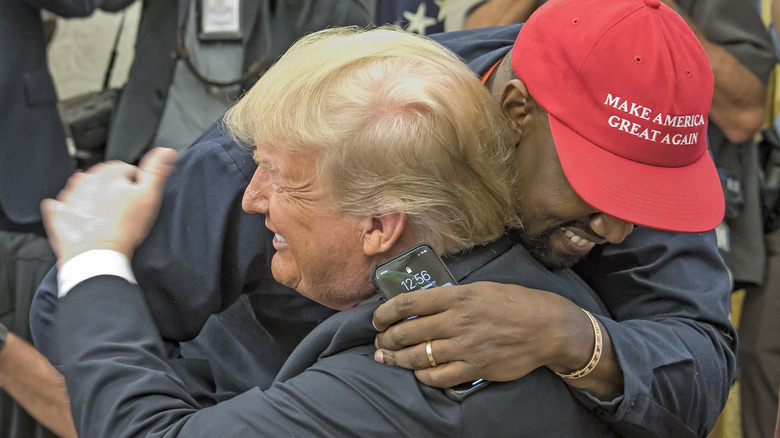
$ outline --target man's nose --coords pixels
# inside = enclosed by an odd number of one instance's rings
[[[590,225],[592,230],[611,243],[620,243],[634,230],[634,224],[625,221],[603,213],[598,213],[592,216]]]
[[[268,178],[263,168],[258,168],[248,186],[245,190],[242,200],[242,209],[248,213],[258,213],[267,214],[269,201],[266,191],[269,184]]]

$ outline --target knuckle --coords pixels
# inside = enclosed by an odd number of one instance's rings
[[[475,356],[477,357],[472,358],[470,362],[470,365],[473,369],[478,370],[483,370],[487,368],[489,364],[489,363],[484,357],[480,356]]]
[[[393,303],[398,313],[403,314],[407,312],[412,308],[413,304],[413,298],[408,294],[401,294],[392,299]]]
[[[443,387],[448,386],[448,382],[447,382],[441,377],[440,373],[439,373],[432,372],[428,374],[427,379],[430,382],[428,383],[430,386],[439,387]]]
[[[405,344],[407,340],[408,336],[403,328],[399,327],[392,326],[386,330],[379,340],[380,346],[391,349],[397,349]]]
[[[393,342],[396,346],[398,348],[410,345],[410,333],[402,327],[398,327],[393,332]]]
[[[457,336],[451,339],[454,345],[454,346],[457,350],[461,350],[465,348],[470,344],[469,339],[468,337],[464,336]]]
[[[446,369],[442,367],[437,369],[432,369],[428,375],[428,384],[435,387],[444,388],[450,387],[469,379],[461,379],[462,376],[453,368]],[[452,374],[454,370],[456,373]]]
[[[456,303],[461,304],[468,303],[471,299],[471,288],[466,286],[457,289],[454,299],[455,299]]]
[[[391,351],[383,351],[382,360],[382,361],[385,365],[396,366],[397,364],[396,355]]]
[[[472,327],[477,323],[478,325],[478,318],[473,315],[469,313],[458,313],[456,317],[454,322],[461,333],[462,333]],[[464,336],[458,336],[461,337],[466,337]]]

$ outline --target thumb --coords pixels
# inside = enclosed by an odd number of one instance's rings
[[[137,184],[159,190],[161,190],[174,168],[178,154],[176,150],[167,148],[158,147],[153,149],[144,155],[139,164],[139,171],[136,176],[136,180]]]

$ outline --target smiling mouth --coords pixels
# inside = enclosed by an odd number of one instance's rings
[[[275,240],[276,240],[282,243],[286,243],[286,241],[284,238],[284,237],[277,233],[275,233],[274,236]]]
[[[576,234],[572,231],[564,228],[564,233],[566,237],[570,239],[571,242],[580,247],[585,248],[592,248],[597,244],[591,241]]]

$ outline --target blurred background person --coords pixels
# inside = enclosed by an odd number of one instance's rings
[[[365,25],[373,22],[376,0],[143,0],[135,46],[135,53],[128,76],[111,119],[104,158],[136,162],[144,152],[157,145],[183,150],[224,113],[227,108],[297,39],[309,32],[332,26]],[[133,4],[135,0],[92,0],[88,2],[71,1],[74,11],[85,17],[96,10],[118,11]]]
[[[0,90],[0,226],[0,324],[15,334],[9,334],[6,347],[0,350],[0,382],[5,389],[0,393],[0,437],[41,437],[53,435],[25,412],[22,406],[37,408],[43,405],[33,403],[17,404],[12,397],[36,395],[61,400],[60,409],[67,409],[60,382],[47,361],[24,342],[30,340],[28,317],[32,295],[41,279],[55,261],[42,225],[39,207],[41,200],[56,194],[74,170],[65,142],[65,133],[58,114],[56,93],[47,65],[46,50],[47,44],[39,1],[5,0],[0,3]],[[63,12],[59,1],[47,1],[47,6],[55,12]],[[14,375],[12,371],[29,370],[33,381]],[[27,383],[34,383],[39,393],[23,386]],[[59,433],[66,433],[66,428],[52,428]],[[36,412],[36,418],[53,418]],[[24,363],[23,367],[14,367],[14,363]],[[39,372],[50,373],[43,378]]]
[[[780,125],[780,89],[777,84],[780,71],[776,68],[771,77],[768,88],[768,99],[764,124],[759,143],[759,156],[762,206],[767,260],[763,285],[746,290],[739,323],[740,346],[738,359],[740,368],[739,383],[741,431],[744,437],[771,437],[777,424],[778,401],[778,388],[780,384],[780,338],[776,335],[780,329],[780,320],[776,317],[780,309],[780,230],[780,204],[778,200],[780,193],[780,137],[777,132]],[[772,0],[758,0],[758,4],[765,23],[769,29],[776,55],[780,56],[778,40],[775,25],[780,19],[780,3]]]

